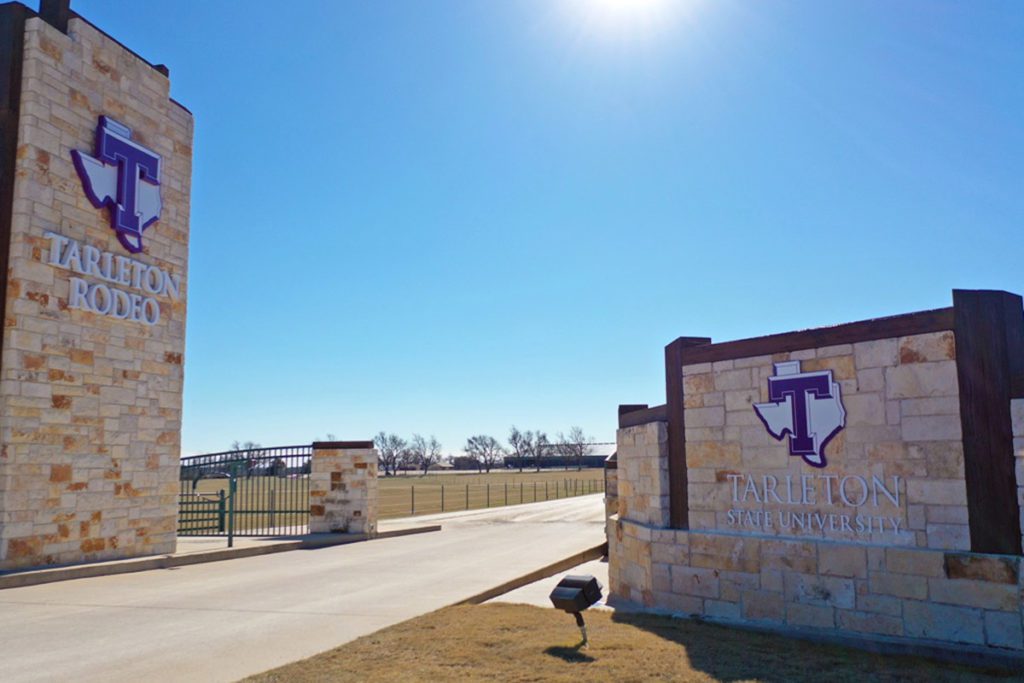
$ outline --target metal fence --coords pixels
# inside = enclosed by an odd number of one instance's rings
[[[234,536],[286,536],[308,534],[309,514],[309,477],[312,453],[312,445],[304,445],[231,451],[181,458],[178,533],[183,536],[226,536],[230,543]],[[604,492],[604,480],[599,476],[577,476],[532,481],[524,480],[484,483],[429,483],[430,476],[418,479],[416,483],[403,481],[403,477],[381,478],[378,493],[378,514],[382,519],[537,502]]]
[[[308,532],[309,514],[309,477],[312,447],[305,445],[233,451],[181,458],[178,534],[189,536],[235,536],[301,535]]]
[[[567,478],[550,481],[515,481],[511,482],[458,484],[454,483],[439,484],[419,483],[406,486],[397,485],[402,479],[381,480],[378,511],[381,518],[392,518],[464,510],[480,509],[544,501],[604,492],[604,478]]]

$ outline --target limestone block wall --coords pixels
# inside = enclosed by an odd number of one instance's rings
[[[354,533],[375,534],[377,529],[378,509],[378,455],[371,442],[323,442],[313,444],[310,480],[310,518],[309,527],[311,533]]]
[[[190,190],[193,124],[191,113],[170,99],[168,77],[86,22],[73,17],[66,35],[38,18],[29,18],[25,25],[11,230],[8,265],[0,388],[0,568],[51,565],[174,551],[186,309]],[[133,139],[162,155],[161,195],[163,206],[159,220],[146,230],[142,253],[127,255],[110,227],[109,209],[96,209],[86,197],[70,156],[73,149],[93,153],[99,116],[110,116],[133,129]],[[180,278],[180,297],[159,297],[160,321],[153,326],[69,307],[70,270],[51,264],[53,241],[45,236],[49,231],[99,251],[128,256]]]
[[[872,543],[817,540],[720,531],[678,530],[621,515],[612,518],[609,546],[610,589],[612,598],[685,615],[697,615],[714,620],[798,629],[810,628],[829,631],[1024,650],[1022,623],[1024,596],[1019,557],[988,555],[951,550],[895,547]],[[663,429],[664,422],[619,430],[619,442],[641,444],[630,453],[638,468],[645,459],[650,465],[664,459],[664,448],[654,436]],[[619,507],[628,510],[639,500],[635,494]]]
[[[619,516],[655,526],[669,526],[668,503],[669,491],[667,455],[668,451],[667,426],[664,422],[653,422],[636,428],[620,430],[617,435],[617,487]]]
[[[721,621],[924,640],[1022,650],[1022,592],[1019,557],[939,550],[665,529],[618,518],[610,544],[609,580],[612,597],[684,615],[697,615]]]
[[[668,593],[654,595],[655,583],[652,575],[654,559],[652,555],[652,533],[627,534],[622,520],[638,518],[640,528],[650,530],[663,529],[668,537],[674,538],[674,532],[669,529],[669,512],[667,462],[667,423],[658,421],[621,429],[617,433],[617,454],[621,468],[625,458],[631,463],[629,468],[620,470],[618,481],[618,512],[608,519],[607,534],[609,549],[610,594],[628,601],[648,606],[667,605]],[[661,589],[666,585],[663,580],[656,583]],[[669,562],[672,558],[662,557],[661,563]],[[639,473],[647,473],[646,479]]]
[[[808,536],[946,549],[970,550],[954,332],[944,331],[709,363],[683,365],[690,529],[745,531],[782,536]],[[775,372],[774,363],[799,360],[801,372],[828,370],[840,386],[847,424],[826,447],[827,467],[817,471],[789,453],[788,441],[771,438],[752,406],[768,400],[768,379]],[[804,484],[811,486],[815,505],[787,505],[787,496],[799,499]],[[803,517],[808,507],[835,515],[828,518]],[[761,517],[773,509],[783,513]],[[832,528],[820,529],[821,520]]]

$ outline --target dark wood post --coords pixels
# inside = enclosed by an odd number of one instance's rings
[[[680,337],[665,347],[666,388],[666,401],[668,420],[669,462],[670,525],[674,528],[688,529],[688,484],[685,447],[684,392],[682,369],[684,349],[712,343],[710,338],[692,337]]]
[[[1024,302],[1021,297],[1007,292],[954,290],[954,324],[971,548],[973,552],[1021,555],[1021,532],[1010,407],[1011,399],[1024,396],[1021,385],[1024,378]]]
[[[15,3],[8,3],[0,6],[0,319],[6,319],[5,311],[8,277],[8,264],[13,216],[13,202],[18,143],[18,128],[20,113],[22,73],[24,46],[25,20],[32,15],[26,6]]]
[[[45,21],[63,33],[67,33],[69,21],[71,17],[70,0],[41,0],[40,5],[39,16]]]

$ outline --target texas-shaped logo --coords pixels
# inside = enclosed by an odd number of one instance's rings
[[[95,157],[74,149],[71,154],[86,195],[96,208],[109,207],[112,226],[120,242],[130,253],[142,252],[142,234],[147,227],[158,220],[162,206],[160,194],[161,156],[132,140],[132,132],[130,128],[106,116],[100,116],[96,134]]]
[[[821,468],[827,465],[824,449],[829,442],[845,425],[845,410],[841,400],[840,386],[833,379],[831,370],[808,372],[800,372],[800,360],[774,363],[774,376],[768,378],[769,403],[754,403],[754,410],[772,436],[779,441],[789,435],[789,450],[791,455],[802,457],[807,464]]]

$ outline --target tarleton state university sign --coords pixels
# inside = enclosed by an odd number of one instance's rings
[[[613,599],[724,622],[834,634],[856,639],[878,636],[934,645],[941,642],[1024,653],[1021,510],[1024,488],[1024,298],[1005,292],[956,290],[952,307],[717,344],[704,337],[680,337],[665,347],[666,406],[620,405],[616,464],[606,472],[617,502],[608,523],[610,595]]]
[[[867,535],[886,532],[899,533],[904,526],[900,516],[878,512],[901,507],[901,477],[897,475],[885,478],[874,475],[840,474],[751,474],[728,472],[724,477],[729,486],[733,506],[726,513],[726,525],[739,529],[781,534],[816,533],[825,536],[837,534]],[[828,465],[824,449],[846,425],[846,411],[843,405],[841,385],[834,380],[832,370],[801,372],[800,360],[773,363],[774,374],[766,379],[769,402],[753,403],[752,408],[770,436],[779,441],[788,437],[789,456],[800,456],[806,464],[820,470]]]
[[[877,476],[819,474],[815,475],[764,475],[758,476],[730,473],[725,476],[729,483],[732,502],[740,506],[759,505],[758,509],[735,507],[727,510],[727,524],[732,527],[769,532],[794,533],[803,531],[825,535],[847,532],[859,535],[881,532],[899,533],[904,527],[900,516],[872,514],[873,510],[884,509],[886,502],[900,509],[902,477],[893,475],[888,482]],[[775,509],[776,504],[788,509]]]
[[[956,371],[951,334],[940,332],[826,347],[822,351],[801,350],[719,358],[730,346],[708,346],[713,362],[700,362],[701,346],[687,352],[696,360],[680,364],[687,479],[687,512],[690,528],[748,534],[927,547],[940,543],[962,549],[967,543],[963,482],[952,479],[960,470]]]

